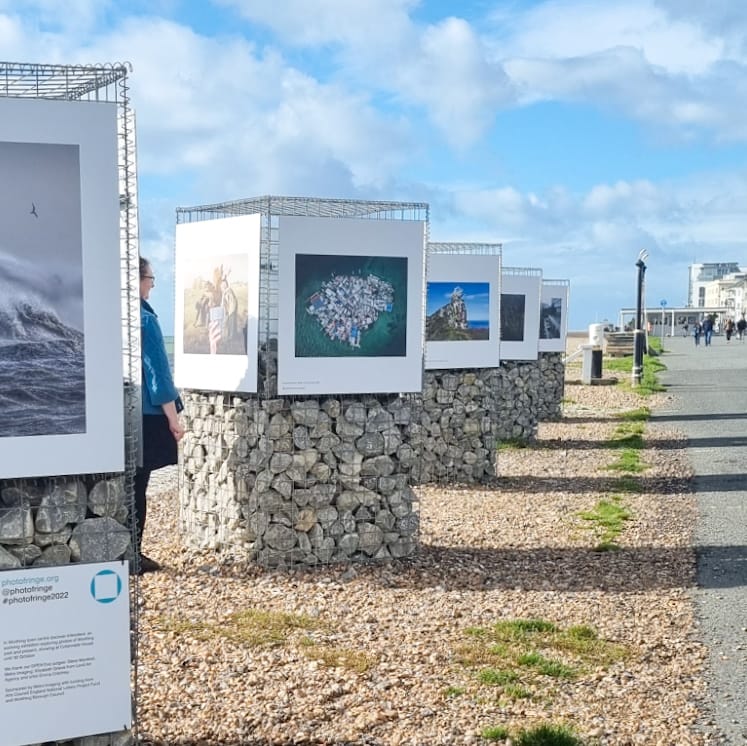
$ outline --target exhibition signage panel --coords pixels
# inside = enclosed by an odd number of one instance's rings
[[[125,730],[131,727],[130,654],[128,563],[111,562],[7,571],[0,572],[0,639],[2,643],[2,675],[0,679],[0,746],[15,746]]]
[[[261,214],[252,214],[180,224],[176,225],[175,362],[175,382],[177,386],[197,389],[253,393],[257,390],[259,268]]]
[[[542,282],[540,309],[539,336],[538,348],[540,352],[564,352],[566,348],[567,324],[568,285],[555,283],[548,280]]]
[[[122,471],[124,467],[124,434],[118,168],[116,104],[0,97],[0,351],[0,478]]]
[[[527,275],[502,272],[500,323],[501,327],[500,356],[502,360],[536,360],[538,356],[538,334],[540,315],[540,301],[541,275]]]
[[[420,391],[422,386],[423,354],[425,221],[283,216],[279,220],[279,271],[278,394],[392,393]]]
[[[426,369],[497,367],[500,363],[499,346],[500,274],[501,256],[443,254],[431,253],[428,260],[426,303]]]

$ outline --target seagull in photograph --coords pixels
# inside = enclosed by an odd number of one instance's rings
[[[38,214],[36,210],[35,203],[32,202],[32,207],[30,211],[30,214],[34,215],[38,220]]]

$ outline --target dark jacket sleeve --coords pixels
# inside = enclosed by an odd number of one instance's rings
[[[162,334],[157,319],[148,313],[141,318],[141,349],[144,393],[148,398],[150,404],[156,407],[177,399],[178,393],[174,385],[170,370],[169,363]]]

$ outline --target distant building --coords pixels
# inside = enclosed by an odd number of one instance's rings
[[[721,263],[702,263],[689,265],[688,307],[700,308],[711,305],[723,305],[717,302],[709,302],[709,291],[714,292],[712,283],[729,275],[741,273],[741,269],[737,262],[725,262]]]

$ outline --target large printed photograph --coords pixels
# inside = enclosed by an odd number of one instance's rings
[[[118,174],[117,105],[111,103],[0,97],[0,479],[122,471],[124,467],[124,444],[121,242]]]
[[[310,357],[405,357],[407,349],[407,257],[304,254],[295,255],[296,302],[295,317],[295,356],[299,358]]]
[[[79,434],[86,432],[86,404],[80,173],[79,149],[78,145],[14,142],[0,142],[0,319],[0,438],[30,436]]]
[[[562,297],[551,297],[547,298],[542,298],[540,308],[540,321],[539,336],[540,340],[545,340],[560,339],[561,335],[562,307]]]

